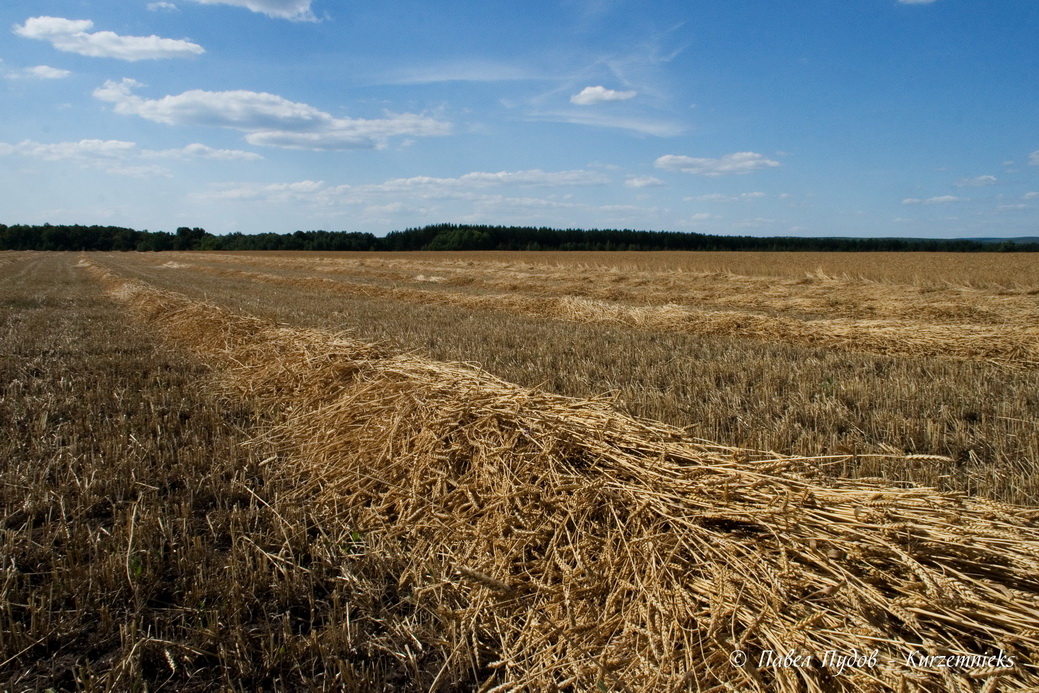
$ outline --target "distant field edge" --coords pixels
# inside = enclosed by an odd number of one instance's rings
[[[593,229],[479,225],[442,223],[390,232],[384,236],[358,231],[299,230],[291,233],[234,233],[214,235],[198,227],[179,227],[175,232],[139,230],[114,226],[0,224],[0,250],[248,250],[393,251],[524,250],[657,251],[661,250],[732,251],[829,251],[852,252],[868,251],[1039,252],[1039,240],[1032,237],[989,239],[936,239],[885,237],[771,237],[713,235],[688,232],[621,229]]]

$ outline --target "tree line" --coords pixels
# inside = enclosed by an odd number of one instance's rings
[[[959,239],[953,240],[898,238],[827,238],[724,236],[694,233],[637,230],[561,229],[538,227],[439,224],[391,232],[382,238],[365,232],[311,230],[282,234],[269,233],[213,235],[200,228],[180,227],[174,232],[138,230],[114,226],[52,225],[33,226],[0,224],[0,250],[105,251],[219,250],[398,251],[433,250],[536,250],[647,251],[668,250],[721,251],[936,252],[1020,251],[1039,252],[1039,238],[991,241]]]

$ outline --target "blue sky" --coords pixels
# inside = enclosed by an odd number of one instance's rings
[[[0,222],[115,224],[153,230],[199,225],[214,233],[290,232],[299,229],[386,231],[443,222],[670,230],[749,235],[969,237],[1039,235],[1039,4],[1033,0],[811,0],[768,2],[740,0],[550,0],[460,2],[285,0],[6,0],[0,8]]]

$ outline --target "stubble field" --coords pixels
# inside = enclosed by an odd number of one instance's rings
[[[519,688],[841,690],[977,690],[1039,683],[1033,659],[1039,639],[1036,507],[1039,496],[1039,263],[1024,255],[921,255],[486,253],[422,254],[8,254],[0,255],[3,392],[0,419],[9,432],[0,479],[4,518],[0,675],[8,689],[437,689]],[[866,673],[735,667],[729,653],[879,648],[888,664]],[[980,654],[999,651],[1016,656],[1015,669],[982,672],[908,666],[904,652]]]
[[[803,455],[892,453],[946,457],[915,463],[856,460],[840,465],[839,474],[880,475],[1022,503],[1039,504],[1039,426],[1039,265],[1030,256],[996,255],[657,253],[504,253],[311,255],[266,254],[111,256],[113,269],[155,285],[290,325],[328,329],[439,360],[473,363],[508,381],[576,397],[609,396],[623,412],[683,427],[702,438],[734,446]]]

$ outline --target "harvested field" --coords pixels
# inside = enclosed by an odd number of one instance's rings
[[[790,456],[696,438],[700,431],[631,417],[607,399],[574,398],[513,384],[473,366],[401,351],[412,329],[407,321],[381,326],[397,330],[399,347],[317,328],[324,322],[355,320],[358,324],[389,315],[452,316],[460,308],[478,325],[464,334],[472,340],[502,327],[501,319],[520,303],[427,305],[427,294],[342,294],[371,310],[363,320],[335,312],[346,302],[303,266],[246,269],[218,255],[68,257],[51,260],[49,273],[85,284],[89,275],[125,312],[214,371],[193,396],[248,408],[250,418],[216,458],[258,454],[247,478],[236,477],[230,552],[214,554],[242,584],[237,603],[207,627],[185,622],[184,586],[109,619],[121,624],[108,659],[83,653],[75,642],[62,645],[59,613],[83,616],[76,609],[40,601],[32,582],[67,583],[54,571],[16,572],[11,564],[4,594],[5,613],[31,618],[36,635],[20,635],[0,670],[42,684],[41,672],[25,668],[33,656],[62,650],[80,655],[67,680],[95,677],[95,688],[130,682],[152,686],[353,690],[1018,690],[1039,686],[1039,511],[999,501],[1018,489],[1035,487],[1034,459],[965,460],[905,447],[899,432],[855,414],[873,449]],[[1020,450],[1034,450],[1036,419],[1031,354],[864,355],[850,345],[830,345],[837,361],[884,364],[879,380],[895,386],[898,400],[953,377],[951,407],[969,396],[958,378],[989,378],[1012,428],[986,430],[992,450],[1006,449],[1013,429]],[[137,597],[135,556],[147,568],[182,545],[204,549],[189,531],[153,553],[137,550],[163,517],[144,490],[97,534],[115,536],[109,582],[85,582],[84,594],[98,593],[97,584],[120,604]],[[675,333],[622,321],[557,321],[576,335],[632,335],[631,348]],[[934,476],[934,470],[995,469],[988,484],[951,492],[897,483],[896,479]],[[86,472],[53,481],[39,505],[51,534],[82,524],[61,488]],[[10,518],[29,482],[9,481],[6,540],[25,555],[36,524]],[[413,292],[392,275],[329,276],[335,282]],[[808,427],[825,422],[843,383],[817,394]],[[41,274],[39,256],[25,256],[0,269]],[[804,666],[775,666],[768,654],[807,655]],[[769,345],[794,363],[806,345]],[[422,282],[448,284],[444,268],[429,266]],[[569,277],[544,292],[553,301],[567,296]],[[154,479],[126,462],[131,487]],[[863,654],[864,659],[847,668],[823,657]],[[193,489],[192,475],[211,478],[202,466],[177,471]],[[127,439],[101,431],[117,458]],[[508,325],[557,320],[533,311]],[[733,334],[679,335],[676,339],[733,340]],[[1012,316],[1029,306],[990,301]],[[296,586],[303,612],[284,601]],[[181,517],[191,517],[191,496],[181,498]],[[281,325],[240,311],[279,316]],[[276,588],[266,593],[259,587],[267,575]],[[697,353],[700,369],[718,368]],[[59,472],[67,463],[59,456],[49,465]],[[235,666],[253,677],[237,683]],[[932,436],[946,437],[940,417]]]
[[[966,285],[905,285],[858,278],[830,276],[819,270],[800,277],[748,276],[729,272],[637,271],[623,267],[563,267],[495,262],[398,260],[296,260],[213,255],[189,265],[194,272],[212,272],[246,281],[315,288],[334,294],[351,294],[417,303],[444,304],[480,310],[497,309],[535,316],[683,333],[732,335],[759,340],[907,356],[941,355],[1033,366],[1039,365],[1039,285],[979,288]],[[264,265],[264,272],[239,269],[239,265]]]
[[[934,263],[952,273],[951,259],[959,257],[967,285],[934,281],[904,284],[872,278],[819,279],[819,270],[853,255],[782,254],[756,259],[756,275],[736,275],[723,269],[740,254],[720,254],[716,271],[706,272],[704,254],[573,254],[522,254],[510,265],[507,254],[402,254],[396,255],[204,254],[106,256],[104,264],[147,282],[289,324],[333,329],[440,360],[475,362],[508,381],[577,397],[611,396],[624,412],[692,429],[701,437],[730,445],[812,456],[820,454],[857,454],[833,470],[843,476],[883,476],[1020,503],[1039,504],[1039,395],[1039,369],[1031,365],[1036,344],[1039,279],[1031,284],[1025,262],[998,267],[985,256],[909,256],[865,257],[875,276],[923,273]],[[656,282],[677,287],[665,299],[686,304],[609,301],[566,293],[568,288],[625,285],[630,296],[642,286],[647,297],[665,291]],[[883,296],[892,319],[866,318],[859,296],[868,290]],[[825,293],[846,307],[845,318],[803,313],[807,304],[822,312]],[[893,452],[930,456],[928,463],[894,464],[868,455]],[[921,313],[913,319],[915,305],[947,306],[952,322]],[[748,288],[765,286],[778,275],[784,283],[766,301]],[[957,327],[971,316],[1000,315],[1001,324],[980,320],[964,332]],[[792,270],[776,275],[787,261],[794,267],[815,266],[810,277]],[[712,289],[714,304],[681,298]],[[494,288],[460,285],[464,275]],[[682,321],[693,311],[703,312],[707,321]],[[757,304],[761,310],[733,310],[735,303]]]

